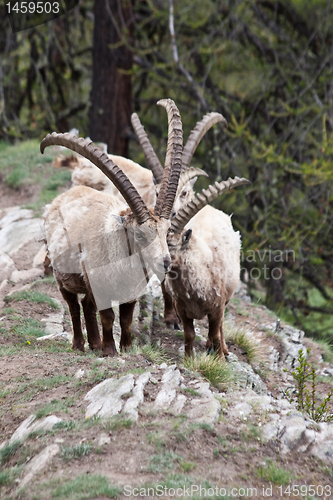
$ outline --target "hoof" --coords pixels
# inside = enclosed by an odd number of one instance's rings
[[[72,349],[74,350],[78,350],[84,353],[85,352],[84,345],[82,344],[72,344]]]
[[[121,352],[125,352],[131,349],[132,347],[132,343],[128,345],[120,345],[120,350]]]
[[[102,350],[102,345],[101,343],[99,344],[89,344],[90,351],[91,350]]]
[[[102,350],[102,356],[105,357],[114,357],[118,354],[116,349],[114,348],[107,348]]]

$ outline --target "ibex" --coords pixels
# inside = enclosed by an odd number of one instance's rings
[[[195,195],[193,187],[198,175],[207,175],[205,172],[197,168],[190,167],[190,165],[193,155],[201,140],[208,130],[215,124],[221,121],[223,125],[228,125],[225,119],[220,113],[212,112],[206,114],[196,125],[190,134],[183,150],[182,159],[182,168],[177,192],[173,208],[172,215],[175,216],[180,210],[186,206]],[[132,124],[144,152],[148,165],[152,171],[159,184],[163,171],[162,167],[146,134],[138,116],[134,113],[132,116]],[[171,328],[179,329],[179,321],[175,310],[173,301],[171,296],[166,289],[165,282],[161,283],[164,301],[164,322]]]
[[[163,168],[136,113],[133,113],[131,119],[132,125],[144,153],[149,170],[126,158],[109,154],[108,156],[123,170],[148,206],[152,206],[160,189],[163,176]],[[193,188],[198,176],[208,176],[206,172],[198,168],[190,167],[191,160],[198,145],[205,134],[216,123],[221,122],[226,126],[226,121],[220,113],[212,112],[207,114],[199,121],[191,132],[183,151],[181,171],[178,187],[172,211],[172,216],[189,202],[195,194]],[[75,155],[62,159],[56,159],[57,166],[69,166],[74,169],[72,175],[73,185],[84,185],[116,196],[123,200],[122,196],[111,181],[92,163],[86,159]],[[162,282],[162,289],[164,300],[164,320],[168,327],[179,329],[179,320],[175,311],[172,298],[165,289],[164,282]]]
[[[195,336],[193,319],[201,319],[207,315],[209,324],[207,348],[216,351],[222,357],[228,353],[223,334],[223,320],[225,308],[233,294],[239,281],[240,267],[240,252],[241,242],[239,232],[234,231],[228,215],[207,205],[219,195],[232,188],[249,183],[245,178],[237,178],[218,183],[199,193],[184,207],[180,209],[172,220],[167,240],[171,257],[171,269],[165,278],[166,288],[174,298],[177,312],[182,321],[184,329],[185,355],[189,356],[193,355],[193,343]]]
[[[80,319],[80,310],[77,294],[81,293],[85,294],[82,303],[87,331],[88,342],[91,349],[101,349],[104,356],[114,356],[116,352],[112,329],[114,320],[114,314],[111,305],[111,300],[125,302],[124,296],[129,302],[120,304],[120,314],[121,334],[120,347],[123,351],[131,346],[131,328],[135,300],[154,271],[164,279],[164,273],[169,270],[171,260],[166,241],[167,232],[170,226],[170,219],[178,184],[181,167],[182,141],[182,126],[179,112],[173,101],[169,99],[157,102],[167,109],[169,125],[167,151],[159,195],[154,208],[148,208],[144,201],[128,178],[106,154],[99,150],[90,142],[64,134],[50,134],[41,142],[41,152],[47,146],[56,144],[64,146],[77,152],[91,161],[112,181],[127,202],[128,207],[115,197],[84,186],[75,187],[55,199],[45,212],[45,231],[48,250],[55,277],[61,292],[69,307],[74,330],[73,347],[84,351],[84,342]],[[101,344],[96,317],[96,309],[99,308],[103,331],[103,340]]]

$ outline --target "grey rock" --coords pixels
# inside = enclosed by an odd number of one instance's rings
[[[123,404],[122,396],[131,392],[134,386],[134,374],[128,374],[118,379],[112,378],[106,380],[96,386],[90,391],[86,395],[84,399],[90,402],[85,414],[86,418],[90,418],[95,415],[102,417],[111,417],[117,414],[121,411]]]
[[[12,274],[16,269],[14,262],[7,254],[1,253],[0,256],[0,281],[7,280]]]
[[[303,417],[283,417],[280,422],[280,429],[279,434],[281,445],[281,453],[284,454],[288,453],[293,450],[299,450],[299,448],[306,450],[311,444],[314,440],[314,434],[306,431],[307,425]]]
[[[133,390],[133,396],[127,400],[123,409],[122,413],[127,414],[135,422],[138,418],[138,413],[137,409],[139,405],[143,403],[144,397],[144,389],[150,378],[150,372],[146,372],[141,374],[136,381],[135,386]]]
[[[74,378],[78,379],[79,380],[83,377],[85,372],[84,371],[83,369],[78,369],[74,376]]]
[[[34,214],[33,215],[33,211],[28,209],[24,209],[18,206],[14,206],[16,207],[10,207],[6,209],[5,208],[6,215],[3,216],[0,221],[0,227],[1,229],[12,224],[14,222],[25,219],[32,219]]]
[[[230,353],[227,359],[230,364],[230,367],[233,373],[235,385],[242,388],[248,388],[253,389],[256,393],[260,394],[267,393],[268,391],[266,386],[259,376],[254,372],[252,368],[248,363],[240,362],[235,354]]]
[[[23,478],[19,484],[19,489],[23,488],[33,479],[35,475],[42,471],[53,458],[53,457],[59,453],[60,449],[59,444],[53,444],[48,446],[41,452],[31,460],[28,464],[25,469],[25,474]]]
[[[98,437],[97,441],[97,445],[100,446],[104,446],[105,444],[109,444],[111,442],[111,438],[105,433],[101,433]]]
[[[178,369],[175,369],[177,365],[173,365],[167,368],[162,378],[162,388],[157,395],[154,405],[155,409],[167,409],[176,396],[176,390],[179,386],[183,378],[180,373]]]
[[[25,281],[33,281],[37,279],[38,278],[43,276],[43,273],[41,269],[37,268],[30,268],[32,269],[19,271],[20,270],[14,270],[11,275],[10,280],[14,282],[15,283],[19,283]]]
[[[30,241],[37,240],[42,236],[42,219],[36,218],[34,219],[23,219],[4,226],[0,231],[0,246],[2,253],[6,253],[11,256]]]
[[[186,412],[188,418],[196,422],[201,423],[205,423],[214,424],[218,419],[219,415],[221,411],[221,405],[209,388],[209,383],[203,382],[198,381],[194,386],[195,390],[199,393],[201,397],[197,399],[193,399],[189,401],[190,407]]]
[[[174,403],[172,407],[172,410],[175,415],[177,415],[181,414],[184,407],[186,403],[188,398],[183,394],[178,394]]]
[[[47,431],[51,430],[55,424],[63,420],[53,415],[52,415],[36,421],[36,416],[33,414],[23,421],[22,423],[14,433],[11,438],[9,442],[11,445],[15,441],[24,441],[30,433],[42,430]]]

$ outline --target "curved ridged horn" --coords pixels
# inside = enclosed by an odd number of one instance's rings
[[[190,200],[184,208],[180,209],[172,220],[170,230],[176,233],[180,233],[188,222],[203,208],[210,203],[216,198],[229,189],[250,183],[251,182],[244,178],[235,177],[234,179],[229,178],[228,181],[216,182],[214,186],[210,185],[208,188],[203,190]]]
[[[143,126],[137,114],[133,113],[131,116],[131,122],[134,130],[145,155],[148,166],[152,171],[157,184],[161,183],[163,175],[163,168],[151,144]]]
[[[222,121],[224,125],[227,126],[227,123],[224,117],[220,113],[212,112],[205,115],[201,121],[197,123],[195,127],[190,134],[190,135],[183,150],[182,161],[182,169],[185,169],[189,167],[191,160],[196,149],[202,138],[211,127],[215,124]]]
[[[58,134],[55,132],[47,135],[42,141],[40,147],[41,153],[43,154],[45,147],[52,145],[59,145],[64,146],[78,153],[89,160],[101,170],[113,183],[125,199],[132,211],[138,223],[142,224],[151,218],[151,214],[138,192],[125,174],[109,157],[98,148],[94,144],[91,140],[87,140],[73,136],[67,133],[63,134]]]
[[[166,109],[168,117],[168,137],[167,148],[164,171],[160,190],[155,207],[155,215],[168,219],[170,217],[177,190],[182,161],[183,135],[181,117],[179,111],[173,100],[169,99],[163,99],[157,102],[157,104],[162,106]]]
[[[189,181],[195,177],[202,176],[204,176],[209,177],[209,176],[206,172],[201,169],[193,167],[191,167],[181,172],[178,185],[176,197],[177,198],[185,185]]]

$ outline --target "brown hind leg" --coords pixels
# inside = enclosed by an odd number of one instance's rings
[[[178,302],[176,305],[177,312],[183,324],[184,330],[184,336],[185,356],[188,357],[193,356],[193,344],[195,337],[195,332],[194,328],[193,319],[188,318],[185,312],[185,309],[181,307],[181,306]]]
[[[222,326],[223,322],[224,308],[216,311],[214,313],[208,314],[209,327],[208,338],[206,346],[215,352],[217,352],[220,356],[224,358],[224,356],[229,354],[224,338],[223,333],[223,328]]]
[[[132,329],[133,315],[136,301],[128,303],[120,304],[119,309],[120,322],[121,330],[121,334],[120,347],[121,351],[126,351],[127,349],[132,347],[131,331]]]
[[[165,283],[164,280],[161,284],[164,302],[164,321],[166,324],[168,328],[179,330],[179,319],[177,315],[176,310],[174,306],[174,302],[171,295],[168,293],[165,287]]]
[[[87,293],[81,302],[83,309],[85,320],[88,340],[89,346],[91,350],[102,350],[102,344],[99,332],[97,320],[96,315],[96,310],[97,312],[96,306],[93,300],[92,301]]]
[[[117,352],[113,336],[113,325],[115,316],[112,307],[101,311],[99,311],[100,316],[102,325],[103,332],[102,351],[103,356],[116,356]]]
[[[68,291],[63,287],[61,283],[58,282],[60,286],[60,291],[65,301],[67,302],[69,309],[72,321],[74,335],[73,338],[72,348],[77,349],[84,352],[84,343],[85,343],[83,335],[81,326],[80,311],[80,306],[78,301],[77,294]]]

